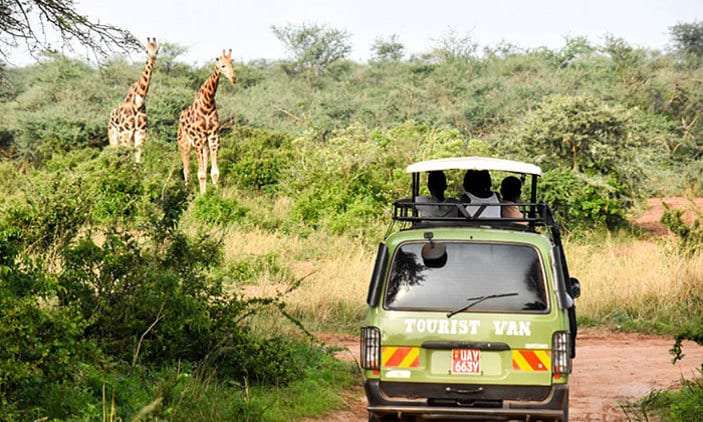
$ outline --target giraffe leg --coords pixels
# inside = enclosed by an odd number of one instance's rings
[[[113,110],[110,116],[110,119],[108,123],[108,127],[107,132],[109,144],[112,147],[117,147],[119,144],[119,133],[116,122],[118,118],[117,111]]]
[[[142,159],[143,144],[146,137],[146,131],[143,129],[137,129],[134,133],[134,146],[136,150],[136,154],[135,158],[137,163],[141,163]]]
[[[177,143],[180,157],[182,162],[183,172],[184,181],[187,185],[189,177],[190,167],[190,149],[191,145],[189,141],[183,128],[183,123],[179,122],[177,134]]]
[[[213,185],[217,188],[219,179],[219,170],[217,160],[217,156],[219,145],[219,139],[218,135],[213,135],[208,138],[208,146],[210,151],[211,173],[211,177]]]
[[[188,139],[184,139],[183,142],[179,142],[179,150],[183,168],[184,181],[187,185],[190,171],[190,149],[191,147]]]
[[[108,128],[108,134],[109,146],[114,148],[118,146],[119,145],[119,141],[117,129],[113,126],[111,124]]]
[[[198,175],[200,191],[201,195],[206,193],[207,165],[208,163],[208,149],[204,142],[201,142],[200,145],[196,145],[196,153],[198,157]]]

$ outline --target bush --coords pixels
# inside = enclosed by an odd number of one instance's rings
[[[625,222],[626,203],[618,196],[619,190],[615,181],[590,178],[566,169],[556,169],[545,172],[540,181],[541,197],[554,211],[558,222],[566,229],[573,230],[596,227],[602,227],[613,228]]]
[[[293,156],[290,138],[284,134],[260,129],[244,128],[238,128],[224,137],[221,154],[223,182],[245,189],[263,190],[267,192],[274,192],[279,184],[281,175],[290,164]]]
[[[293,199],[291,218],[312,228],[323,228],[335,233],[365,234],[377,230],[379,221],[383,218],[387,219],[390,205],[393,200],[408,196],[410,180],[403,167],[413,162],[426,159],[486,153],[490,150],[488,144],[476,139],[464,140],[458,130],[433,128],[414,122],[409,122],[386,130],[370,130],[358,125],[334,132],[328,140],[322,142],[310,134],[296,139],[293,144],[298,165],[289,167],[284,175],[281,192]]]
[[[692,222],[688,225],[684,220],[684,212],[680,209],[672,209],[664,202],[665,211],[662,216],[661,221],[670,231],[676,235],[679,241],[679,248],[682,253],[687,256],[692,256],[699,252],[703,251],[703,213],[698,210]]]
[[[193,214],[197,220],[210,224],[214,224],[225,225],[240,222],[247,214],[248,210],[244,207],[239,205],[237,201],[231,198],[225,198],[217,191],[210,190],[204,195],[198,196],[194,202],[194,209]]]
[[[240,383],[284,385],[303,376],[311,361],[324,351],[284,338],[262,338],[250,330],[243,320],[264,305],[284,309],[280,296],[246,300],[224,287],[223,278],[214,268],[221,266],[220,244],[206,236],[188,236],[178,228],[179,217],[188,205],[184,184],[179,179],[149,172],[133,163],[132,154],[108,151],[69,170],[36,173],[27,185],[25,195],[4,203],[0,221],[0,316],[2,323],[0,362],[0,403],[20,418],[49,416],[61,418],[91,410],[85,402],[99,402],[100,393],[87,373],[105,374],[116,367],[158,370],[182,362],[201,372],[216,367],[218,379]],[[285,272],[273,260],[264,264],[271,271]],[[218,201],[219,196],[208,196],[204,201]]]

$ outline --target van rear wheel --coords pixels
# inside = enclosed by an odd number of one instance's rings
[[[567,390],[566,396],[562,405],[563,416],[562,421],[563,422],[568,422],[569,418],[569,393]]]

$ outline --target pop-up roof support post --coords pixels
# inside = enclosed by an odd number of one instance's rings
[[[413,217],[417,217],[418,215],[417,207],[414,204],[416,200],[416,199],[419,195],[419,184],[420,174],[416,172],[412,174],[412,184],[411,188],[412,192],[412,196],[413,208],[412,213]]]
[[[536,217],[536,213],[537,193],[537,175],[533,174],[531,178],[531,186],[530,201],[531,205],[530,206],[528,215],[531,220]],[[529,224],[530,229],[534,229],[534,221],[530,221]]]

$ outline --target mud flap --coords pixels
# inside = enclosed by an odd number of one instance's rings
[[[568,314],[569,324],[571,348],[571,359],[575,358],[576,354],[576,346],[577,326],[575,304],[567,310]]]

